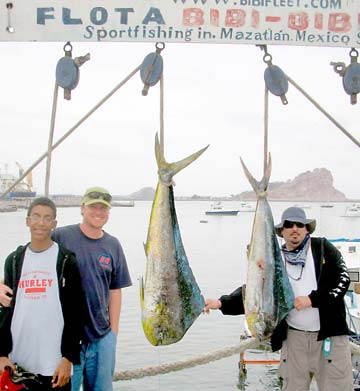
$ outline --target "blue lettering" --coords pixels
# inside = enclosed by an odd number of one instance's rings
[[[148,24],[150,22],[155,22],[159,24],[165,24],[165,22],[163,18],[159,9],[157,8],[151,7],[144,19],[142,23],[144,24]]]
[[[55,11],[53,7],[50,8],[37,8],[37,24],[41,25],[45,25],[46,18],[47,19],[55,19],[54,15],[50,14],[47,13]]]
[[[82,24],[82,19],[78,18],[75,18],[77,19],[71,17],[71,9],[67,8],[64,7],[62,10],[62,15],[63,23],[66,25],[71,25]]]
[[[102,25],[106,23],[108,18],[108,13],[106,9],[102,7],[95,7],[91,10],[90,15],[90,19],[93,24],[98,25]]]
[[[84,33],[84,38],[91,39],[93,35],[94,27],[92,26],[87,26],[86,29],[85,29],[88,34],[89,35],[85,34]]]
[[[127,25],[128,23],[128,16],[129,12],[134,12],[134,9],[132,8],[115,8],[115,12],[119,12],[120,14],[120,24],[124,24]]]

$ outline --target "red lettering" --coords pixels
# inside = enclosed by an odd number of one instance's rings
[[[214,26],[219,26],[219,15],[220,15],[219,11],[215,9],[211,9],[210,12],[210,24]]]
[[[225,24],[226,27],[240,27],[244,25],[245,24],[246,12],[242,10],[238,9],[230,9],[226,11]]]
[[[183,10],[183,25],[188,26],[200,26],[204,24],[204,13],[201,9],[197,8],[188,8]]]
[[[30,280],[30,287],[34,287],[35,285],[35,280]]]
[[[53,280],[51,279],[46,280],[48,281],[48,286],[51,287],[52,285]]]
[[[317,13],[315,14],[315,18],[314,27],[317,29],[322,30],[323,28],[323,14]]]
[[[289,15],[288,22],[288,26],[290,29],[297,30],[304,30],[309,27],[308,17],[307,13],[303,12],[298,12],[300,13],[290,13]]]
[[[328,27],[330,31],[339,32],[346,32],[350,30],[351,29],[350,16],[349,14],[343,13],[334,13],[329,15],[329,18]]]
[[[259,12],[255,10],[253,10],[251,16],[251,26],[255,28],[257,28],[259,26],[259,22],[260,16]]]

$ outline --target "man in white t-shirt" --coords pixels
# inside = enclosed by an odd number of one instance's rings
[[[38,375],[43,386],[37,386],[35,391],[49,391],[53,389],[64,391],[71,390],[70,378],[72,371],[72,364],[78,364],[80,357],[80,344],[83,331],[82,318],[84,306],[81,282],[77,265],[75,255],[51,239],[51,232],[56,226],[56,208],[54,203],[46,197],[41,197],[34,200],[27,211],[26,224],[30,228],[31,241],[25,246],[21,246],[7,257],[4,268],[4,276],[5,284],[13,290],[13,299],[9,308],[3,307],[0,312],[0,374],[7,365],[15,370],[15,363],[28,371]]]

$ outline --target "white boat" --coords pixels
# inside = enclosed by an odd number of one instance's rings
[[[205,214],[208,215],[237,215],[240,209],[226,208],[220,203],[222,202],[217,202],[213,204],[211,204],[210,209],[205,211]]]
[[[134,207],[135,205],[135,204],[134,200],[119,200],[117,201],[115,200],[111,203],[113,207]]]
[[[310,209],[311,207],[311,205],[309,204],[303,204],[297,203],[299,204],[294,204],[294,207],[298,207],[304,209]]]
[[[352,332],[356,334],[360,334],[360,238],[352,239],[341,238],[341,239],[330,240],[332,243],[342,254],[349,272],[351,282],[347,293],[345,297],[345,300],[348,312],[347,317],[349,327]]]
[[[254,212],[256,209],[255,205],[252,204],[247,202],[241,202],[239,208],[239,212]]]
[[[343,216],[344,217],[360,217],[360,205],[356,204],[353,204],[353,205],[346,208],[345,213]]]

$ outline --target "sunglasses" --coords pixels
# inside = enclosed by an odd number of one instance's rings
[[[87,194],[86,193],[86,197],[90,198],[91,199],[101,199],[107,202],[110,202],[112,200],[112,196],[111,195],[107,193],[97,192],[91,192]]]
[[[304,228],[305,226],[305,224],[300,222],[294,222],[285,220],[283,226],[283,228],[291,228],[295,225],[299,228]]]

